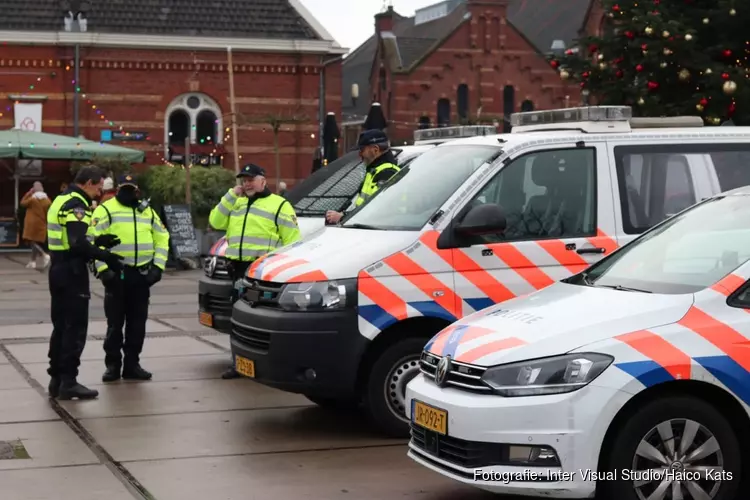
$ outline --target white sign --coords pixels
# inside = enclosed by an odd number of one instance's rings
[[[15,124],[15,128],[25,131],[42,132],[42,103],[16,103],[14,108]],[[17,163],[17,174],[21,177],[30,177],[41,176],[42,172],[42,160],[19,160]]]

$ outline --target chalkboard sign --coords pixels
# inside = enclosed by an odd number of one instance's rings
[[[0,247],[18,247],[20,244],[20,235],[18,222],[13,218],[0,218]]]
[[[200,257],[200,246],[197,240],[191,214],[188,205],[165,205],[163,208],[163,220],[170,234],[170,247],[175,259]]]

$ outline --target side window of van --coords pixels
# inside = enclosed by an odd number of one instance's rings
[[[669,152],[649,151],[647,147],[640,151],[630,148],[626,150],[615,147],[615,156],[624,230],[626,234],[640,234],[669,217],[692,205],[697,201],[690,168],[691,156],[695,162],[706,162],[702,154],[687,154],[683,152]]]
[[[745,186],[750,185],[750,147],[745,146],[746,150],[742,151],[720,151],[709,154],[717,174],[721,191],[726,191]]]
[[[476,204],[493,203],[502,206],[507,219],[507,230],[501,235],[484,236],[483,240],[488,243],[555,238],[587,237],[596,235],[596,177],[595,148],[579,148],[563,150],[549,150],[522,156],[504,167],[478,194],[471,203]]]

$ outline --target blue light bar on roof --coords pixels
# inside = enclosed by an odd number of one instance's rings
[[[587,107],[582,107],[535,111],[515,113],[511,115],[511,126],[546,125],[560,123],[568,123],[589,121],[598,122],[605,121],[628,122],[632,117],[632,108],[628,106],[591,106]]]
[[[470,125],[466,126],[445,127],[416,130],[414,133],[414,141],[437,140],[442,140],[480,136],[490,135],[494,135],[498,133],[495,126],[487,125]]]

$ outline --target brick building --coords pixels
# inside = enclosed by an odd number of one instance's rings
[[[0,130],[17,126],[21,115],[37,130],[110,142],[147,151],[146,164],[152,165],[182,155],[186,135],[191,138],[191,151],[199,160],[234,168],[231,122],[227,47],[232,46],[236,110],[243,118],[237,137],[240,162],[253,161],[267,168],[272,183],[275,161],[274,135],[269,122],[276,120],[282,122],[278,137],[283,179],[290,186],[310,173],[315,148],[319,145],[320,118],[330,111],[341,115],[341,59],[346,52],[297,0],[216,0],[208,3],[197,0],[138,0],[98,2],[71,0],[0,0]],[[40,169],[27,169],[19,187],[22,194],[35,179],[42,179],[51,193],[56,194],[60,183],[69,179],[68,165],[45,161]],[[12,215],[14,194],[13,178],[8,165],[0,165],[0,216]],[[79,60],[77,82],[75,69],[76,52]]]
[[[342,131],[344,147],[350,146],[355,140],[372,102],[379,102],[390,125],[387,130],[394,141],[409,141],[418,125],[444,126],[470,122],[495,123],[500,131],[509,129],[508,116],[516,111],[565,107],[580,104],[580,88],[562,81],[545,59],[555,42],[562,41],[569,49],[581,34],[599,30],[603,14],[596,0],[445,0],[417,11],[414,17],[404,17],[389,8],[375,16],[375,34],[345,58],[343,69],[343,106]]]

